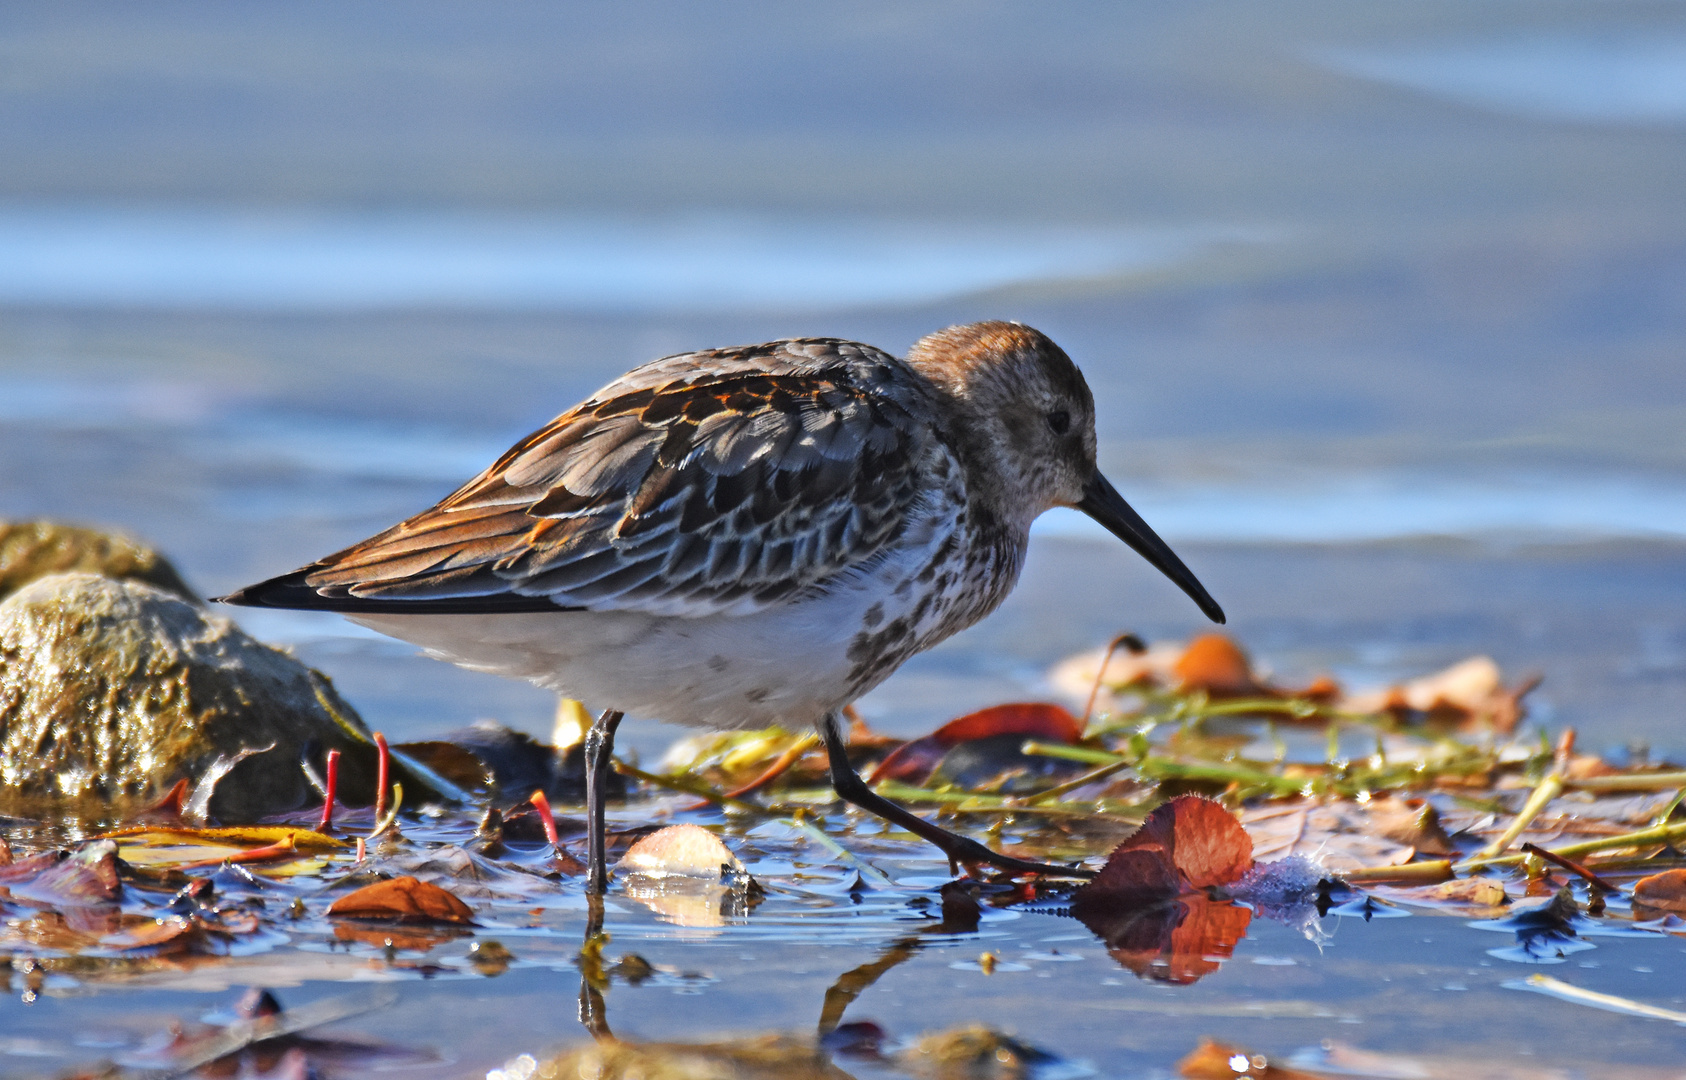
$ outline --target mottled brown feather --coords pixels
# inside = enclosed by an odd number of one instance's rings
[[[873,348],[831,339],[800,339],[665,358],[635,369],[513,446],[491,467],[427,511],[287,577],[288,605],[403,610],[405,600],[457,610],[504,610],[546,599],[558,607],[694,615],[757,609],[801,593],[822,591],[839,576],[870,564],[897,539],[909,514],[918,508],[931,459],[949,453],[929,422],[929,390],[904,365]],[[262,603],[261,584],[243,592]]]

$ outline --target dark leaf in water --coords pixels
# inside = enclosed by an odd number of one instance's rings
[[[482,759],[467,747],[445,740],[427,740],[393,745],[392,749],[404,753],[465,791],[482,792],[491,790],[494,784],[492,771]]]
[[[117,846],[109,840],[88,842],[73,853],[54,851],[41,853],[0,868],[0,883],[15,897],[59,907],[91,906],[116,902],[121,890],[116,863]]]
[[[880,1025],[870,1021],[859,1021],[842,1024],[821,1037],[820,1044],[823,1049],[834,1054],[858,1057],[878,1057],[887,1034]]]
[[[1225,901],[1214,901],[1196,892],[1145,906],[1104,908],[1092,905],[1081,908],[1074,904],[1073,913],[1106,944],[1110,954],[1124,967],[1144,979],[1177,984],[1188,984],[1218,970],[1222,961],[1229,958],[1250,924],[1252,914],[1247,908]]]
[[[1570,890],[1563,887],[1548,900],[1539,899],[1519,901],[1513,906],[1511,915],[1502,919],[1473,921],[1469,925],[1478,929],[1515,932],[1516,943],[1509,947],[1487,950],[1489,955],[1521,963],[1548,964],[1562,963],[1568,955],[1596,947],[1592,943],[1584,940],[1578,932],[1581,928],[1596,925],[1582,916]]]
[[[337,900],[330,906],[328,914],[334,916],[445,923],[465,925],[474,923],[472,911],[464,902],[446,890],[413,877],[405,876],[375,883],[357,890]]]
[[[548,835],[538,811],[529,799],[510,807],[503,815],[498,825],[498,838],[503,842],[516,845],[549,845]],[[585,824],[581,819],[552,815],[558,835],[566,837],[580,834],[585,831]]]
[[[235,1005],[235,1015],[244,1020],[252,1020],[277,1015],[283,1011],[281,1004],[269,990],[261,987],[254,987],[247,990]]]
[[[977,882],[958,880],[945,883],[939,890],[941,898],[941,929],[947,932],[962,932],[975,931],[980,923],[982,911]]]
[[[925,780],[934,785],[950,785],[966,791],[984,791],[1016,794],[1036,791],[1066,780],[1093,767],[1082,763],[1041,755],[1026,755],[1021,751],[1026,738],[1022,734],[990,736],[966,741],[951,748],[944,754]]]
[[[1641,879],[1633,885],[1632,898],[1634,903],[1659,912],[1669,912],[1686,915],[1686,870],[1677,869],[1655,874]]]
[[[919,784],[929,777],[942,760],[948,749],[935,735],[928,735],[903,744],[884,758],[866,777],[868,783],[876,783],[881,780],[888,779],[911,784]]]
[[[881,761],[868,778],[870,783],[886,778],[914,784],[924,783],[948,752],[964,743],[1007,736],[1016,737],[1011,744],[1016,754],[1017,747],[1029,739],[1070,744],[1081,740],[1082,728],[1076,717],[1060,705],[1040,703],[1013,703],[987,708],[950,721],[931,734],[904,744]]]

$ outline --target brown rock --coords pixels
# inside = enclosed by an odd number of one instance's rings
[[[42,577],[0,602],[0,801],[17,810],[40,813],[48,803],[65,812],[103,816],[156,802],[182,778],[196,786],[189,805],[229,824],[292,810],[319,801],[298,763],[308,746],[319,771],[327,749],[342,750],[341,797],[351,802],[372,800],[375,753],[361,720],[324,676],[172,594],[144,583],[80,573]]]
[[[159,552],[121,533],[86,528],[48,521],[0,522],[0,600],[42,576],[73,572],[92,573],[115,579],[140,581],[192,601],[198,599],[173,567]]]

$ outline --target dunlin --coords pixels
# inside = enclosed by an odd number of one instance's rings
[[[830,338],[795,339],[665,357],[638,367],[527,437],[444,501],[351,548],[222,599],[234,604],[333,611],[467,667],[514,676],[605,708],[586,739],[590,891],[604,888],[604,788],[615,731],[624,713],[719,729],[808,721],[817,724],[829,751],[833,785],[840,797],[929,839],[953,859],[1045,873],[1084,873],[1011,858],[933,825],[872,791],[849,766],[840,711],[911,657],[990,614],[1017,583],[1034,518],[1056,506],[1079,508],[1139,552],[1220,623],[1224,614],[1191,572],[1097,470],[1093,398],[1078,368],[1050,338],[1019,323],[986,322],[948,328],[918,341],[904,360],[865,344]]]

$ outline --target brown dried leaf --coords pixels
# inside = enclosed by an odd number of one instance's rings
[[[1378,836],[1368,809],[1353,803],[1321,803],[1306,799],[1296,803],[1277,803],[1245,812],[1241,820],[1253,841],[1255,858],[1276,860],[1297,854],[1311,859],[1330,871],[1337,871],[1406,863],[1412,856],[1414,847]]]
[[[1476,655],[1438,672],[1390,688],[1352,695],[1340,703],[1340,708],[1355,712],[1389,712],[1433,722],[1456,724],[1465,729],[1484,728],[1509,733],[1525,713],[1522,700],[1539,682],[1537,675],[1507,689],[1498,665],[1489,657]]]
[[[1044,703],[1012,703],[987,708],[952,720],[930,734],[903,744],[883,759],[867,777],[869,783],[890,779],[913,784],[923,783],[931,774],[948,750],[963,743],[1007,735],[1068,744],[1079,742],[1082,736],[1082,726],[1075,716],[1062,706]]]
[[[472,911],[463,901],[443,888],[408,876],[375,883],[357,890],[335,901],[329,908],[328,915],[361,918],[393,919],[415,922],[434,922],[464,925],[473,923]]]
[[[1098,877],[1074,894],[1074,912],[1081,918],[1111,908],[1137,906],[1173,898],[1186,890],[1228,884],[1240,878],[1252,865],[1252,840],[1233,815],[1216,802],[1196,796],[1180,796],[1156,808],[1138,830],[1114,849]]]
[[[131,925],[116,933],[107,935],[99,940],[100,947],[114,949],[152,948],[175,942],[186,944],[186,939],[195,928],[195,920],[187,916],[170,916],[164,918],[148,920]]]
[[[1450,855],[1456,850],[1450,837],[1441,825],[1438,812],[1432,804],[1420,799],[1383,798],[1372,800],[1368,807],[1373,831],[1381,837],[1413,848],[1417,854]]]
[[[1655,874],[1641,879],[1634,884],[1632,894],[1634,903],[1660,911],[1686,915],[1686,870],[1677,869]]]
[[[1429,888],[1426,893],[1427,897],[1434,900],[1467,903],[1495,907],[1503,906],[1509,899],[1501,881],[1483,877],[1471,877],[1444,882]]]
[[[0,869],[0,883],[12,896],[58,907],[99,905],[117,901],[121,891],[116,864],[116,845],[104,840],[87,843],[73,853],[47,851],[9,864]]]
[[[1111,854],[1099,875],[1091,882],[1079,888],[1074,896],[1073,912],[1081,918],[1086,909],[1102,904],[1118,907],[1131,907],[1159,902],[1176,897],[1183,891],[1181,879],[1168,853],[1159,847],[1121,846]]]
[[[1322,1080],[1321,1076],[1271,1064],[1265,1055],[1256,1053],[1234,1045],[1206,1039],[1187,1057],[1178,1063],[1179,1074],[1189,1080]]]
[[[1240,696],[1259,692],[1262,688],[1254,676],[1249,659],[1237,643],[1222,633],[1210,633],[1195,637],[1173,666],[1177,689],[1184,691],[1203,690],[1214,696]]]

